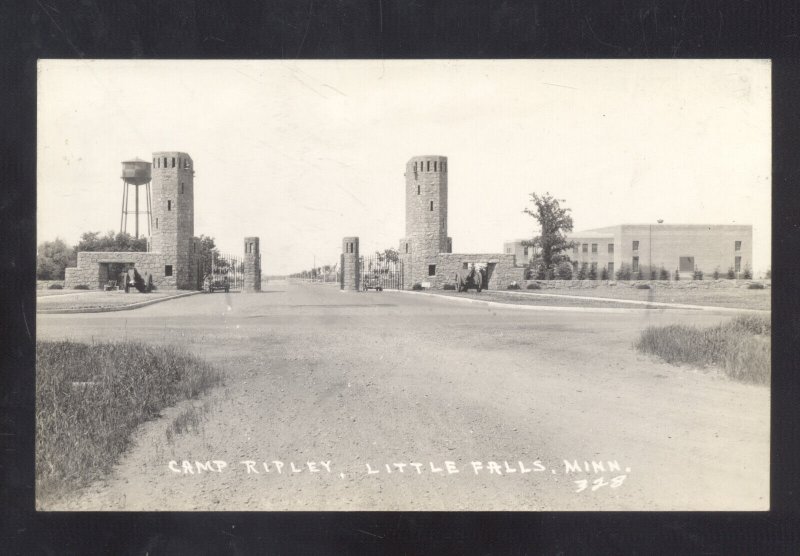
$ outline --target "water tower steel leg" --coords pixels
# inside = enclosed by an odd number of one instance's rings
[[[138,239],[139,219],[139,192],[138,185],[135,185],[135,238]]]
[[[146,182],[146,190],[147,212],[147,224],[148,236],[151,235],[151,199],[150,186],[150,182]]]
[[[123,181],[123,192],[121,209],[120,222],[120,233],[122,233],[123,229],[123,224],[125,208],[125,194],[127,186],[126,182]]]

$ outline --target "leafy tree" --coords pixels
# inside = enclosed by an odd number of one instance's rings
[[[83,251],[122,252],[140,252],[147,251],[147,241],[145,237],[135,238],[127,233],[116,233],[109,231],[102,237],[99,232],[87,232],[82,235],[80,240],[75,249],[79,252]]]
[[[217,259],[219,253],[216,247],[214,238],[202,235],[197,238],[198,242],[197,251],[195,254],[200,270],[202,276],[211,271],[212,265],[213,263],[218,262]]]
[[[46,241],[41,244],[37,250],[37,267],[36,272],[38,280],[49,280],[64,279],[65,275],[65,267],[76,265],[76,253],[74,249],[66,244],[63,240],[57,238],[51,242]]]
[[[579,280],[586,280],[587,278],[587,272],[588,264],[584,261],[580,266],[577,275],[576,279]]]
[[[573,223],[569,208],[563,208],[559,205],[565,200],[556,199],[547,192],[541,196],[535,193],[530,194],[530,201],[534,204],[534,208],[525,208],[524,212],[534,218],[540,226],[539,234],[529,241],[523,242],[523,245],[534,248],[535,255],[532,265],[540,264],[544,266],[545,272],[552,271],[561,261],[569,261],[569,257],[563,252],[573,247],[574,242],[568,240],[566,234],[573,230]]]
[[[557,267],[556,271],[556,275],[558,279],[565,280],[571,280],[573,275],[573,269],[571,264],[567,261],[562,261]]]

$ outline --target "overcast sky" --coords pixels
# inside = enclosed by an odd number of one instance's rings
[[[282,274],[338,261],[342,236],[360,235],[362,253],[394,246],[405,235],[404,166],[409,157],[428,154],[449,156],[449,230],[455,252],[501,252],[505,240],[533,236],[535,222],[521,211],[528,205],[529,193],[547,191],[567,201],[577,230],[627,223],[753,224],[755,270],[770,267],[771,201],[770,65],[768,61],[445,61],[105,61],[69,60],[39,62],[38,243],[59,237],[74,245],[85,230],[119,230],[122,189],[120,162],[137,156],[149,161],[154,150],[187,151],[195,163],[195,233],[213,236],[222,251],[241,254],[244,236],[260,236],[264,274]]]

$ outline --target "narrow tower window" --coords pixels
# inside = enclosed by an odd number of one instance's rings
[[[184,192],[184,184],[185,183],[181,182],[181,194],[185,193]]]
[[[420,195],[421,191],[421,187],[419,184],[417,187],[417,194]]]
[[[171,265],[165,265],[165,271],[164,273],[166,277],[172,276],[173,270],[173,266]]]
[[[433,201],[430,201],[430,211],[433,211],[434,209],[433,205]]]
[[[173,168],[176,167],[176,161],[175,157],[172,157],[171,162],[172,162],[172,166]]]
[[[171,211],[171,200],[168,200],[168,207],[167,205],[168,211]]]
[[[167,168],[167,157],[163,157],[163,167],[166,168]]]
[[[437,170],[437,161],[434,161],[434,172],[438,171]]]
[[[430,171],[430,161],[427,161],[427,171]]]

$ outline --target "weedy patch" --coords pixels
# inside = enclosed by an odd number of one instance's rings
[[[132,342],[86,344],[67,341],[37,341],[36,400],[36,496],[38,501],[63,494],[108,473],[129,445],[134,431],[142,423],[159,416],[159,411],[182,400],[195,398],[208,389],[222,383],[222,373],[204,361],[180,349],[169,346],[153,346]]]
[[[713,327],[705,328],[683,325],[674,325],[645,328],[635,346],[639,351],[656,355],[672,364],[689,364],[718,367],[730,378],[744,382],[759,384],[769,384],[771,376],[771,326],[769,318],[754,316],[740,316],[730,321]]]

